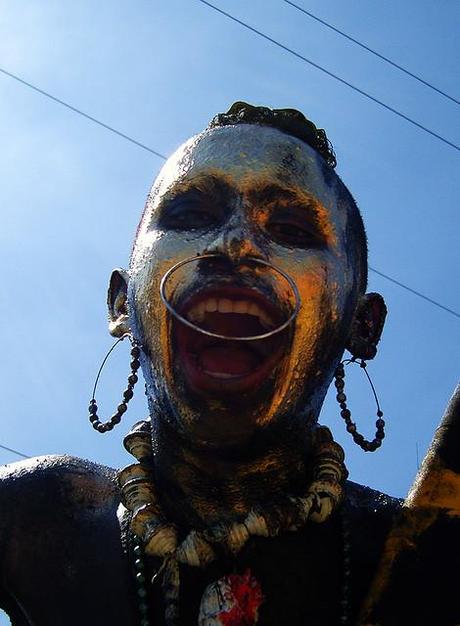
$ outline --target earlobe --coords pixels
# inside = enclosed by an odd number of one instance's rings
[[[116,337],[120,337],[130,332],[127,299],[127,289],[129,277],[127,272],[121,268],[117,268],[112,272],[109,283],[107,300],[109,320],[109,331],[112,336]]]
[[[353,357],[368,360],[373,359],[377,352],[377,345],[380,339],[382,333],[387,312],[387,309],[383,297],[377,293],[369,293],[361,297],[358,303],[352,323],[350,335],[346,347]]]

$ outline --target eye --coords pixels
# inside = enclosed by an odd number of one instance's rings
[[[290,246],[303,248],[308,247],[322,247],[325,243],[323,238],[316,225],[309,222],[308,218],[291,215],[273,215],[266,224],[265,228],[272,239],[281,244]]]
[[[185,200],[174,201],[165,208],[161,216],[159,225],[163,228],[175,230],[185,230],[204,229],[216,224],[219,220],[218,216],[208,204],[194,200]]]

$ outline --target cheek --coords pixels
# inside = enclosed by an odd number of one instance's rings
[[[281,246],[272,247],[270,254],[270,261],[283,270],[291,277],[297,286],[301,299],[301,313],[307,310],[313,311],[323,299],[323,294],[330,289],[329,280],[331,273],[334,272],[332,266],[334,262],[333,256],[326,252],[314,250],[306,250],[281,248]]]
[[[137,248],[132,264],[132,274],[136,284],[136,301],[141,304],[145,301],[155,302],[160,300],[159,292],[161,279],[164,275],[173,265],[186,258],[200,253],[207,245],[207,237],[190,234],[169,233],[153,230],[142,237]]]
[[[301,299],[301,309],[298,316],[295,334],[298,352],[302,352],[306,362],[311,360],[317,344],[322,334],[323,328],[330,318],[330,313],[328,305],[329,298],[328,279],[327,269],[319,263],[310,271],[297,277],[297,283]]]
[[[164,352],[166,340],[168,336],[167,329],[167,313],[160,297],[160,283],[163,275],[175,261],[171,250],[168,251],[163,238],[159,237],[152,245],[139,248],[136,252],[136,257],[132,265],[132,272],[130,282],[130,294],[129,301],[133,311],[134,325],[138,328],[142,341],[149,350],[152,362],[155,368],[161,360],[158,355]]]
[[[303,306],[312,317],[316,314],[324,316],[333,322],[339,322],[343,315],[350,294],[354,288],[353,276],[347,263],[345,255],[342,256],[333,251],[323,251],[316,254],[309,254],[304,260],[300,259],[296,268],[295,278],[301,295]]]
[[[317,263],[317,266],[313,268],[307,273],[298,276],[296,280],[302,302],[302,310],[313,308],[321,301],[325,288],[325,283],[327,279],[327,273],[324,267]]]
[[[319,376],[321,368],[319,354],[324,337],[324,328],[329,317],[327,303],[327,270],[318,262],[306,272],[290,274],[297,284],[301,300],[301,307],[296,320],[295,330],[290,350],[283,361],[277,376],[277,383],[275,387],[269,410],[259,418],[259,424],[269,424],[275,414],[282,414],[287,408],[296,406],[299,401],[303,396],[307,382]]]
[[[334,342],[341,325],[349,291],[347,284],[345,269],[339,259],[327,253],[304,255],[303,260],[298,258],[291,264],[290,273],[297,285],[301,300],[301,308],[296,323],[292,354],[295,362],[291,362],[290,367],[297,371],[301,370],[305,371],[315,367],[322,360],[322,355],[329,352],[328,342]]]

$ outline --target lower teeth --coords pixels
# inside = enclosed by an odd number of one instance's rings
[[[207,370],[203,370],[204,373],[211,376],[215,378],[224,379],[229,379],[240,378],[240,377],[245,375],[246,374],[235,375],[222,372],[215,372]]]

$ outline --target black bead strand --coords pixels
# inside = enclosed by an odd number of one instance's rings
[[[376,414],[378,418],[375,423],[376,429],[375,435],[372,441],[365,439],[363,435],[358,432],[356,425],[351,418],[351,412],[348,408],[346,402],[347,398],[344,392],[345,383],[344,380],[345,372],[343,362],[337,366],[335,373],[335,379],[334,383],[337,390],[336,398],[341,408],[341,416],[345,422],[347,431],[350,433],[355,443],[367,452],[374,452],[380,447],[385,436],[385,422],[382,418],[384,412],[381,410],[376,396],[377,406],[377,410]],[[359,363],[360,367],[366,369],[366,363],[362,360],[359,362],[352,358],[349,362]],[[371,382],[371,385],[375,396],[375,391]]]
[[[140,626],[152,626],[148,616],[149,607],[147,600],[147,592],[146,583],[145,566],[143,556],[143,550],[141,545],[137,538],[134,538],[133,545],[134,567],[135,572],[136,592],[138,603],[140,622],[139,621]]]
[[[104,433],[110,431],[120,422],[123,415],[127,410],[129,401],[131,400],[134,394],[133,390],[135,385],[138,381],[137,371],[140,366],[139,358],[141,351],[139,345],[132,339],[131,358],[131,364],[130,362],[131,373],[128,379],[128,384],[123,393],[123,400],[118,406],[116,412],[112,415],[110,419],[102,423],[97,414],[98,408],[95,398],[91,399],[89,407],[89,419],[94,429],[100,433]]]

